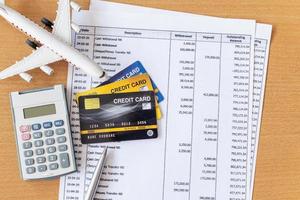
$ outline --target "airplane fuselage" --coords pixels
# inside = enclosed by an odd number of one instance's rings
[[[104,71],[91,59],[74,48],[68,43],[64,41],[57,36],[49,32],[23,15],[12,9],[0,3],[0,15],[8,21],[12,25],[21,31],[41,44],[45,45],[47,47],[55,53],[73,65],[81,68],[85,72],[90,75],[94,77],[101,77],[105,76]]]

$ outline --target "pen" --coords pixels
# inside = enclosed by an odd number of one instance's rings
[[[103,168],[107,153],[107,146],[105,147],[100,160],[99,160],[97,165],[93,176],[90,184],[86,193],[85,194],[84,200],[93,200],[94,197],[98,186],[100,181],[100,179],[102,172]]]

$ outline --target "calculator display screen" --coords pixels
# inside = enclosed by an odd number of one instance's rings
[[[49,115],[56,114],[56,109],[55,104],[48,104],[50,105],[46,105],[40,106],[27,108],[23,109],[24,117],[25,119],[37,117]]]

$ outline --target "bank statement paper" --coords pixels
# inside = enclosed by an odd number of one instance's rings
[[[110,76],[137,60],[143,63],[153,79],[161,89],[166,98],[161,105],[164,115],[160,123],[159,136],[157,140],[123,142],[119,143],[108,143],[110,152],[96,197],[100,199],[184,199],[246,199],[250,182],[251,168],[248,158],[251,141],[251,128],[252,111],[255,21],[249,20],[240,20],[192,18],[188,21],[179,17],[171,17],[152,15],[141,17],[130,14],[120,16],[116,13],[112,14],[102,13],[82,12],[74,15],[75,22],[82,26],[82,31],[74,36],[74,47],[94,59],[107,70]],[[75,93],[90,88],[99,84],[99,80],[90,77],[76,67],[69,67],[68,88],[70,106],[72,131],[77,160],[78,172],[66,176],[61,179],[60,199],[83,199],[84,191],[89,182],[101,151],[98,144],[85,146],[80,143],[78,110],[73,98]]]
[[[262,116],[263,105],[268,63],[272,29],[272,26],[268,24],[257,23],[256,26],[255,42],[254,55],[255,53],[254,64],[253,102],[252,131],[251,145],[250,164],[252,169],[251,182],[250,197],[252,197],[253,190],[254,184],[255,173],[255,169],[257,157],[258,146]],[[116,12],[121,14],[125,12],[138,14],[140,15],[144,15],[144,13],[150,13],[158,15],[179,15],[183,18],[188,16],[187,21],[189,17],[198,17],[201,15],[195,15],[195,14],[172,11],[145,7],[126,4],[110,2],[98,0],[91,0],[89,10],[97,12]],[[205,16],[200,17],[213,18],[217,17]]]
[[[252,130],[251,147],[250,162],[252,170],[251,181],[251,189],[248,191],[252,194],[255,175],[255,167],[256,163],[258,146],[260,130],[264,96],[264,88],[265,90],[267,72],[270,44],[271,40],[272,26],[268,24],[256,23],[255,46],[254,51],[255,56],[254,60],[253,97],[253,103]],[[191,17],[200,17],[212,19],[217,17],[206,16],[193,14],[152,8],[145,7],[126,4],[103,1],[99,0],[91,0],[89,10],[96,12],[113,12],[121,14],[125,12],[139,14],[139,16],[143,16],[145,12],[146,13],[160,15],[175,15],[180,16],[183,18],[187,17],[187,21]]]

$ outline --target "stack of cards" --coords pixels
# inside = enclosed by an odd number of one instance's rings
[[[164,97],[153,82],[140,62],[137,61],[111,78],[96,88],[76,94],[79,107],[80,119],[80,126],[81,140],[83,144],[105,142],[121,141],[126,140],[146,139],[157,138],[157,119],[160,119],[162,114],[158,103],[163,101]]]

